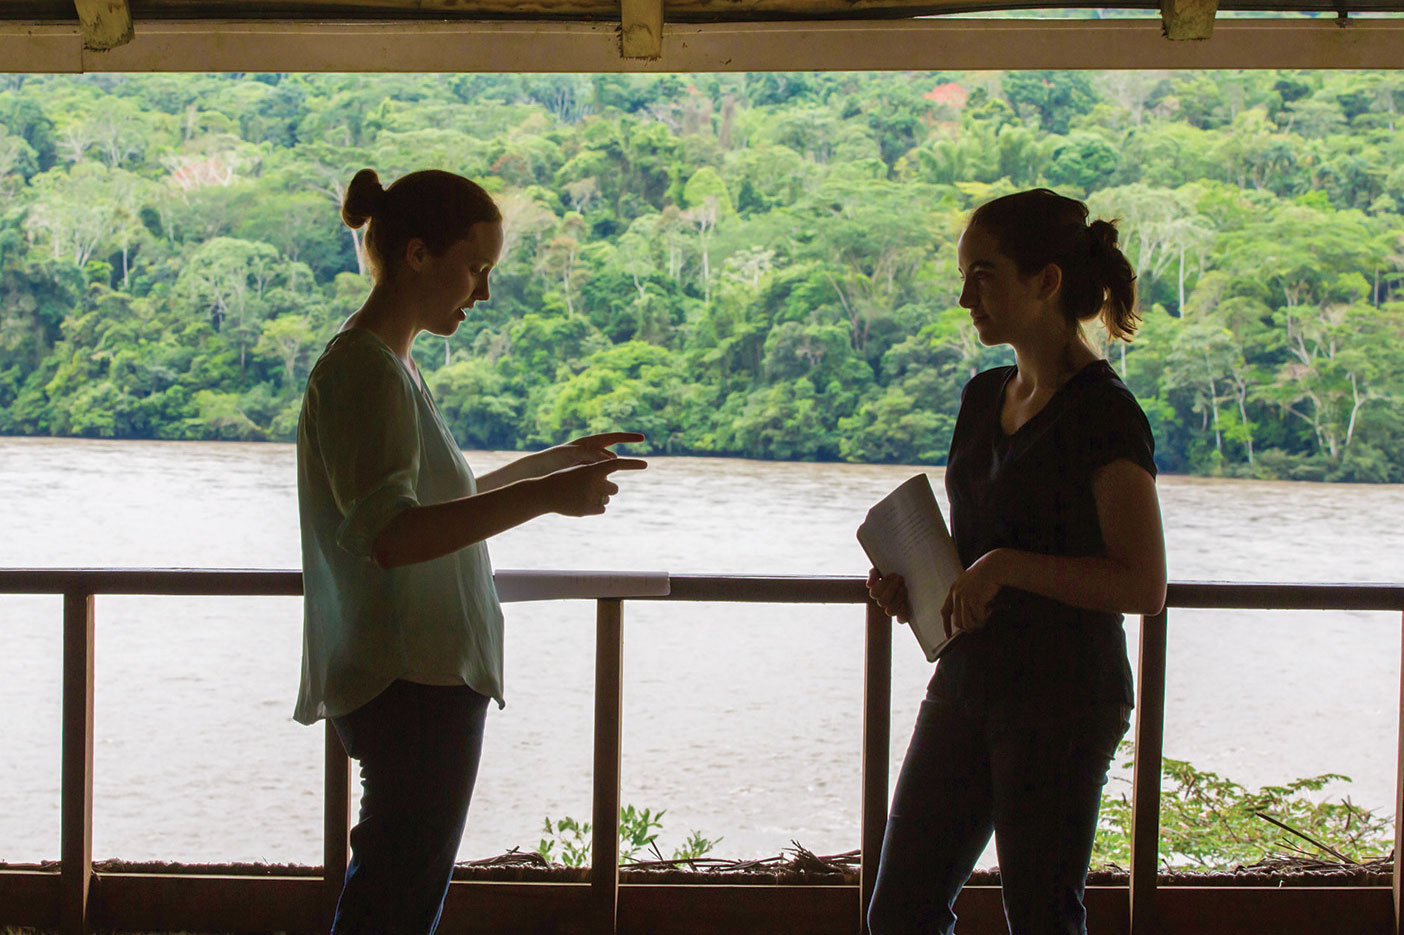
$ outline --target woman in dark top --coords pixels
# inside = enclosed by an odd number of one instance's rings
[[[953,932],[955,898],[994,833],[1009,931],[1013,934],[1086,932],[1082,899],[1103,786],[1115,747],[1127,728],[1133,695],[1121,613],[1157,613],[1164,603],[1166,576],[1151,430],[1131,392],[1082,338],[1081,323],[1099,318],[1113,338],[1129,340],[1136,324],[1134,273],[1118,247],[1113,223],[1087,220],[1086,205],[1044,189],[1002,197],[977,209],[959,243],[958,262],[965,283],[961,296],[983,345],[1011,344],[1017,363],[975,375],[964,390],[945,475],[953,536],[966,570],[953,585],[942,613],[960,635],[943,654],[923,702],[895,791],[868,918],[873,935]],[[908,609],[902,578],[873,573],[869,592],[886,611],[905,621]]]

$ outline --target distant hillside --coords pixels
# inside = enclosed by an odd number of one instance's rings
[[[465,447],[516,448],[618,426],[647,431],[655,450],[773,458],[940,463],[965,379],[1005,357],[977,345],[958,300],[954,245],[970,208],[993,195],[1042,184],[1089,200],[1096,213],[1120,219],[1127,251],[1140,272],[1146,326],[1136,344],[1110,353],[1150,415],[1165,470],[1366,481],[1404,481],[1404,265],[1404,73],[1104,73],[1078,72],[533,76],[323,75],[0,77],[0,433],[155,438],[290,439],[302,384],[322,344],[367,290],[357,236],[339,223],[336,204],[354,171],[370,165],[388,179],[418,167],[447,167],[485,182],[507,213],[507,243],[492,295],[450,342],[422,339],[417,352],[446,417]]]

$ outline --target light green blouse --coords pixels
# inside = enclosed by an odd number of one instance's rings
[[[304,724],[353,712],[398,679],[437,685],[465,684],[502,704],[503,621],[486,546],[481,541],[438,559],[384,570],[370,558],[375,538],[399,512],[416,505],[429,505],[477,493],[474,476],[432,402],[398,358],[372,331],[352,328],[331,339],[308,379],[297,434],[298,487],[304,584],[304,634],[301,685],[294,718]]]

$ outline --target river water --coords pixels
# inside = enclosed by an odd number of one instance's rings
[[[322,731],[290,720],[299,672],[300,606],[296,599],[102,597],[97,608],[94,854],[99,858],[320,863]],[[862,608],[626,603],[623,802],[666,811],[660,843],[667,853],[693,829],[718,838],[717,856],[771,856],[794,839],[819,853],[858,846]],[[1171,612],[1166,753],[1255,786],[1328,771],[1354,777],[1331,791],[1391,812],[1398,731],[1400,620],[1390,613]],[[296,567],[299,561],[293,449],[279,444],[123,442],[0,438],[0,567]],[[920,468],[655,457],[648,471],[625,475],[608,516],[584,519],[546,517],[492,540],[497,568],[626,569],[739,574],[863,574],[867,565],[852,533],[868,506]],[[461,855],[465,860],[537,845],[545,817],[590,818],[593,603],[508,604],[506,710],[490,712],[482,768]],[[1404,487],[1161,478],[1172,580],[1380,582],[1404,579]],[[60,602],[57,597],[0,597],[0,862],[57,858],[59,849]],[[909,633],[899,629],[894,639],[893,777],[930,670]],[[512,456],[469,452],[479,472]]]

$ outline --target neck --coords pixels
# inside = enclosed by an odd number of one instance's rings
[[[412,344],[419,331],[414,303],[391,283],[377,282],[361,308],[350,318],[348,325],[364,328],[373,332],[400,357],[408,361]]]
[[[1080,369],[1095,360],[1096,356],[1076,332],[1054,336],[1042,335],[1033,340],[1013,343],[1020,382],[1031,385],[1032,392],[1054,391]]]

